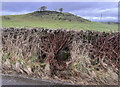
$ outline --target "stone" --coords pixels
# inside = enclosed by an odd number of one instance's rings
[[[24,67],[24,71],[29,75],[33,74],[32,73],[32,71],[30,67],[28,65],[25,69]]]
[[[10,60],[8,59],[7,58],[4,64],[6,67],[11,68]]]
[[[58,55],[59,60],[67,60],[68,59],[69,53],[66,51],[60,51]]]
[[[47,62],[45,68],[45,72],[49,77],[51,75],[50,64],[51,63]]]

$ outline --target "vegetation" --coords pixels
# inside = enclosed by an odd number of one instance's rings
[[[63,8],[58,9],[61,12],[53,11],[46,11],[47,7],[46,6],[42,6],[39,10],[32,13],[30,13],[22,15],[10,15],[2,16],[2,40],[3,48],[2,64],[3,68],[2,69],[2,73],[6,73],[13,74],[13,70],[17,73],[21,73],[22,75],[27,74],[28,76],[40,78],[45,79],[52,79],[71,82],[71,83],[75,84],[90,85],[99,85],[97,84],[104,85],[114,85],[118,84],[118,63],[119,59],[118,48],[119,50],[118,43],[118,37],[120,33],[116,32],[118,28],[117,24],[115,23],[102,23],[92,22],[88,20],[72,14],[70,13],[63,13]],[[61,29],[82,30],[80,31],[74,31],[58,30],[56,29]],[[17,28],[8,28],[4,29],[4,27],[19,27]],[[42,28],[33,28],[32,30],[32,27],[44,27]],[[114,33],[108,32],[110,31],[115,31]],[[28,31],[26,28],[23,27],[28,27]],[[99,32],[93,32],[95,31],[101,31]],[[89,30],[87,31],[82,31],[84,30]],[[51,29],[55,29],[56,30],[51,30]]]
[[[39,11],[44,11],[48,8],[45,6],[43,6],[39,8]]]
[[[8,28],[2,30],[3,55],[2,60],[2,64],[3,68],[2,72],[9,74],[14,74],[13,71],[14,71],[23,75],[27,74],[27,75],[31,77],[35,77],[45,79],[52,79],[71,82],[71,83],[75,84],[86,85],[117,85],[118,83],[118,75],[119,55],[118,48],[119,50],[118,43],[118,35],[120,35],[120,33],[108,33],[102,32],[80,31],[75,31],[57,30],[53,30],[41,28],[28,29],[24,28]]]
[[[103,31],[107,31],[105,32],[112,31],[118,31],[118,25],[116,24],[109,24],[94,22],[92,22],[88,20],[72,14],[70,13],[64,13],[53,11],[35,11],[35,12],[27,14],[21,15],[10,15],[2,16],[2,27],[19,27],[17,28],[26,27],[42,27],[52,29],[61,29],[78,30],[88,30]]]
[[[62,12],[63,10],[63,8],[60,8],[59,11]]]

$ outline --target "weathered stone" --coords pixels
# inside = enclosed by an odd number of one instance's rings
[[[50,76],[51,74],[50,66],[49,62],[47,62],[44,70],[45,70],[46,75]]]
[[[10,60],[8,59],[7,58],[4,64],[5,67],[7,68],[11,68]]]
[[[33,74],[32,73],[31,67],[30,66],[26,66],[28,67],[24,68],[24,71],[29,75]]]
[[[58,55],[59,60],[63,60],[63,61],[68,59],[69,55],[69,52],[64,50],[65,51],[60,51]]]

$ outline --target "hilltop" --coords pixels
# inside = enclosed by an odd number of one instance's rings
[[[73,21],[76,22],[90,22],[90,21],[81,17],[74,15],[70,13],[66,13],[68,12],[64,13],[55,11],[36,11],[34,12],[22,15],[21,16],[28,18],[36,18],[41,19],[54,20],[59,20],[73,22]],[[3,20],[9,20],[12,18],[8,16],[3,16]],[[16,17],[15,15],[14,17]]]
[[[78,16],[73,14],[69,13],[66,12],[66,13],[54,11],[36,11],[31,13],[19,15],[8,15],[2,16],[2,27],[31,27],[29,28],[34,27],[41,27],[51,29],[66,29],[83,30],[87,30],[104,31],[117,31],[118,27],[117,24],[104,24],[95,22],[91,22],[91,21]]]
[[[90,21],[81,17],[74,15],[70,13],[66,13],[68,12],[64,13],[55,11],[35,11],[35,12],[27,14],[27,16],[32,16],[30,17],[34,16],[32,17],[37,17],[45,19],[48,18],[46,19],[57,20],[61,20],[73,22],[73,21],[76,22],[74,21],[81,22],[90,22]]]

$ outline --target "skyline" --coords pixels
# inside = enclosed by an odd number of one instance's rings
[[[30,13],[34,11],[35,11],[42,6],[47,6],[48,9],[46,10],[57,10],[57,12],[59,8],[63,8],[63,12],[68,12],[81,17],[88,19],[92,21],[99,22],[117,22],[118,20],[118,3],[116,2],[3,2],[2,5],[2,15],[12,15],[25,14]],[[102,20],[100,20],[100,19],[102,13]]]

